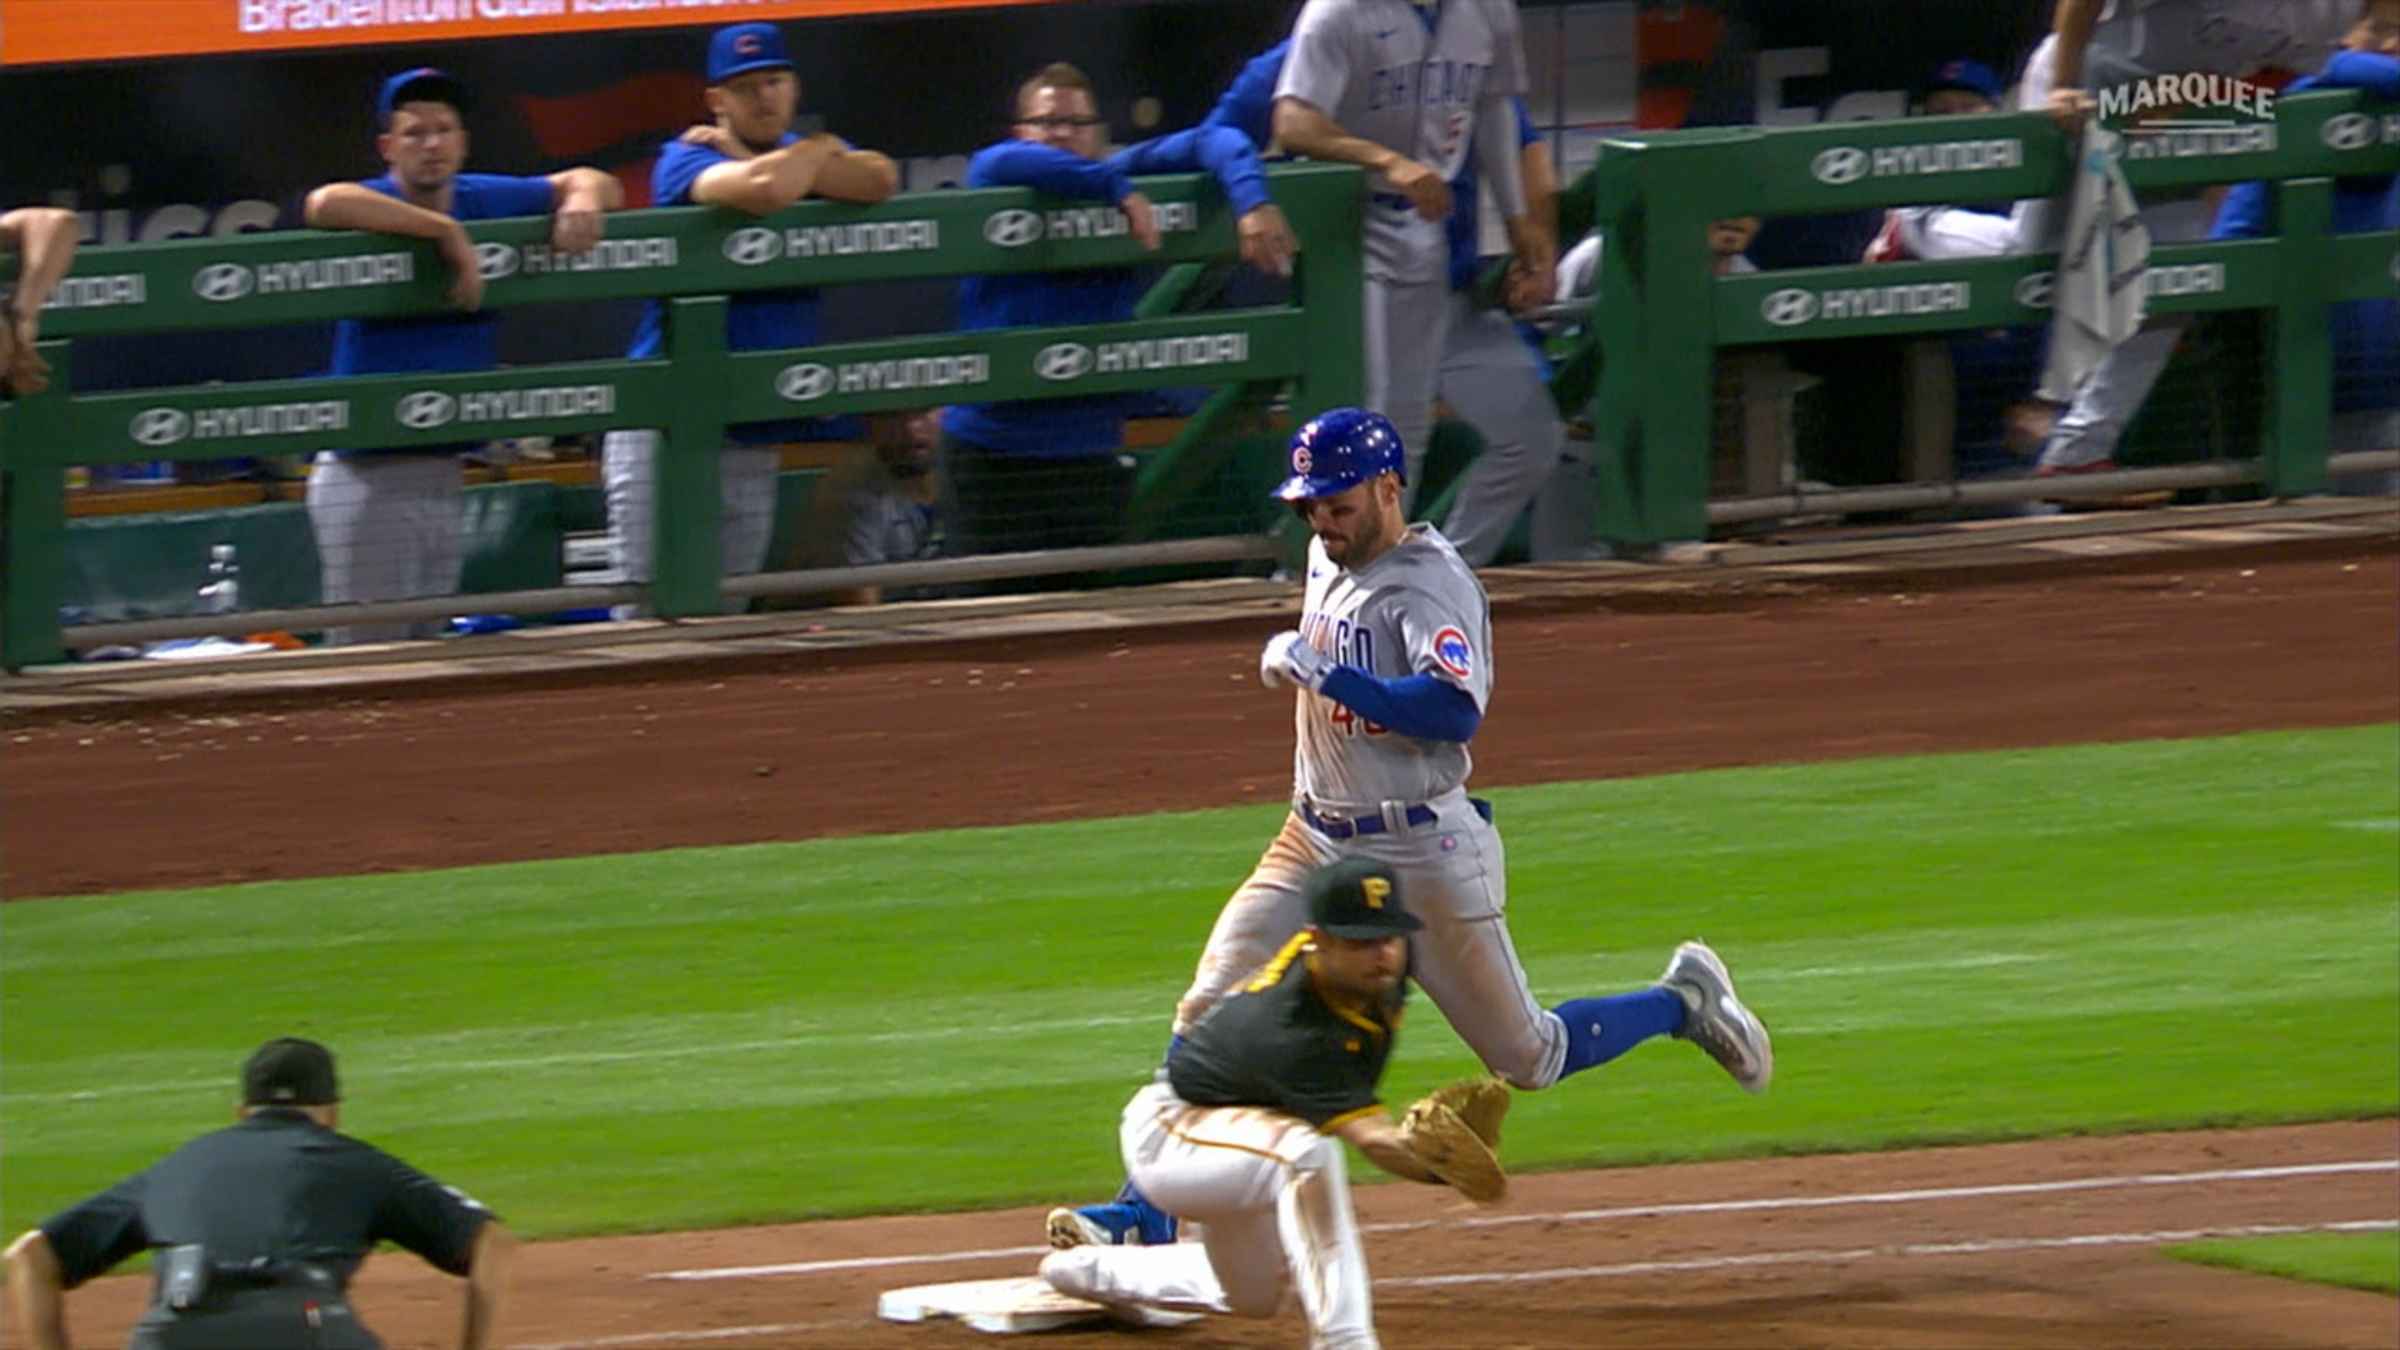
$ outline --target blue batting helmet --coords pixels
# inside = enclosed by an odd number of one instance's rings
[[[1307,422],[1294,434],[1289,447],[1290,476],[1272,494],[1285,501],[1297,501],[1333,495],[1388,472],[1405,477],[1404,447],[1396,427],[1383,415],[1354,406],[1330,410]]]

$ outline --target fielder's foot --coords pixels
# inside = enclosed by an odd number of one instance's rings
[[[1693,941],[1678,946],[1660,982],[1680,994],[1687,1009],[1685,1026],[1677,1035],[1698,1045],[1720,1064],[1744,1090],[1755,1095],[1766,1090],[1774,1071],[1770,1037],[1760,1020],[1738,1000],[1728,970],[1716,953],[1703,942]]]

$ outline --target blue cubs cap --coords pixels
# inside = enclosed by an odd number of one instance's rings
[[[1929,93],[1945,89],[1956,89],[1971,92],[1997,103],[2003,98],[2004,86],[1997,74],[1987,65],[1971,59],[1960,58],[1947,61],[1936,67],[1922,92]]]
[[[1398,429],[1383,415],[1354,406],[1330,410],[1304,424],[1292,437],[1287,455],[1291,475],[1274,490],[1273,497],[1294,502],[1333,495],[1388,472],[1405,477],[1405,455]]]
[[[749,71],[772,68],[793,69],[794,65],[786,53],[782,33],[776,25],[762,22],[749,22],[721,28],[711,36],[706,78],[711,85],[719,85]]]
[[[403,104],[414,100],[444,103],[464,114],[471,100],[465,85],[447,72],[431,67],[418,67],[389,77],[380,86],[377,99],[378,125],[387,125],[394,111]]]

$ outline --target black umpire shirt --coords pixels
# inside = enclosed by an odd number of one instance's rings
[[[1170,1084],[1180,1099],[1199,1106],[1265,1106],[1300,1118],[1328,1132],[1353,1118],[1382,1108],[1377,1091],[1405,1005],[1407,979],[1372,1003],[1329,1002],[1314,985],[1307,934],[1295,937],[1238,992],[1222,1000],[1188,1031],[1166,1066]]]
[[[451,1275],[467,1275],[477,1232],[491,1216],[481,1204],[372,1146],[318,1125],[297,1109],[265,1108],[226,1128],[196,1138],[148,1169],[45,1221],[40,1227],[58,1258],[65,1287],[71,1289],[147,1247],[202,1244],[212,1263],[243,1264],[257,1259],[311,1262],[334,1272],[344,1287],[377,1241],[391,1240]]]

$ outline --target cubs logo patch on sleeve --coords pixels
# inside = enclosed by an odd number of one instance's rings
[[[1472,679],[1474,658],[1472,646],[1464,633],[1454,626],[1442,628],[1435,634],[1432,645],[1433,656],[1443,670],[1462,680]]]

